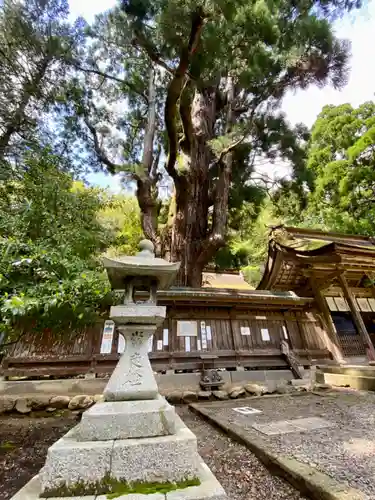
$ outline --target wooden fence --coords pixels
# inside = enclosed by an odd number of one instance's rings
[[[239,308],[235,306],[213,306],[204,304],[186,305],[172,304],[167,307],[167,317],[163,325],[156,331],[149,356],[154,370],[160,372],[171,370],[201,370],[204,362],[202,356],[212,355],[214,367],[232,369],[241,366],[248,369],[285,368],[287,364],[281,352],[280,345],[282,340],[287,340],[291,348],[305,366],[311,365],[312,360],[323,360],[331,357],[324,340],[321,325],[317,316],[300,308],[296,311],[268,307],[256,309],[250,306]],[[8,351],[2,362],[1,373],[5,376],[26,376],[30,377],[51,376],[73,376],[91,373],[99,376],[111,373],[120,355],[119,351],[123,345],[117,331],[114,332],[110,353],[100,354],[104,321],[81,332],[73,332],[58,338],[50,334],[38,335],[26,335]],[[178,324],[182,320],[196,323],[196,336],[178,336]]]

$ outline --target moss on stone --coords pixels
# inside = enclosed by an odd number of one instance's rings
[[[101,495],[106,494],[108,499],[113,499],[123,495],[132,494],[143,494],[164,493],[193,486],[198,486],[201,484],[198,478],[184,480],[176,483],[168,482],[164,483],[148,482],[134,482],[130,483],[115,479],[107,474],[102,480],[92,483],[79,482],[70,485],[62,484],[55,488],[48,489],[41,493],[41,498],[62,497],[68,497],[92,495]]]
[[[193,486],[199,486],[201,481],[197,478],[193,478],[195,479],[186,480],[175,483],[168,482],[166,483],[148,483],[144,482],[126,483],[122,483],[121,487],[119,487],[117,491],[107,494],[107,498],[111,500],[120,496],[130,494],[151,494],[160,493],[165,494],[169,492],[174,490],[183,489]]]
[[[9,441],[5,441],[0,444],[0,449],[3,450],[12,450],[17,447],[16,446],[15,444]]]

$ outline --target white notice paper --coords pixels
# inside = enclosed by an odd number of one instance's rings
[[[285,325],[282,326],[282,327],[284,339],[287,340],[288,340],[288,334],[287,329]]]
[[[197,350],[200,351],[201,349],[201,340],[198,339],[197,342]]]
[[[261,329],[261,334],[262,340],[268,342],[266,341],[270,341],[270,338],[269,331],[266,327],[265,329]]]
[[[212,340],[211,326],[207,325],[209,326],[206,326],[207,340],[210,341]]]
[[[204,321],[201,321],[200,327],[201,325],[201,331],[202,335],[205,334],[206,330],[206,325]]]
[[[158,340],[157,343],[157,350],[163,350],[163,342],[162,340]]]
[[[100,351],[101,354],[107,354],[111,353],[112,349],[112,345],[114,332],[115,324],[112,320],[105,321],[102,338],[102,341]]]
[[[245,336],[249,336],[251,335],[250,328],[250,327],[245,326],[241,326],[240,331],[241,331],[241,335]]]
[[[168,333],[169,335],[168,329],[163,329],[163,344],[164,346],[168,346],[169,342],[168,337]]]
[[[148,343],[148,352],[152,352],[153,348],[153,335],[149,338]]]
[[[367,298],[357,298],[357,304],[361,312],[371,312],[371,307]]]
[[[190,337],[185,337],[185,350],[186,352],[190,352]]]
[[[207,343],[206,338],[202,338],[202,343],[201,341],[202,349],[207,349]]]

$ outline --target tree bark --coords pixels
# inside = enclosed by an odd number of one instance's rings
[[[158,171],[158,166],[160,155],[160,148],[154,157],[154,145],[156,126],[156,101],[155,78],[155,72],[152,66],[150,66],[149,75],[149,82],[147,99],[148,101],[148,110],[147,123],[145,131],[143,153],[141,170],[137,175],[137,197],[141,212],[141,222],[144,235],[154,243],[157,255],[161,253],[159,233],[158,232],[158,209],[157,190],[156,185],[159,178]]]
[[[181,286],[200,287],[202,283],[202,271],[225,241],[229,192],[232,168],[232,147],[227,148],[216,159],[209,142],[215,137],[215,126],[218,109],[227,106],[226,126],[223,131],[225,135],[232,131],[234,120],[233,105],[235,94],[233,78],[227,78],[227,96],[218,103],[219,84],[206,86],[191,79],[188,70],[192,55],[197,48],[206,17],[203,8],[199,7],[192,14],[189,40],[181,50],[180,58],[175,70],[171,71],[172,77],[167,89],[164,117],[168,140],[168,155],[165,168],[173,181],[175,190],[173,212],[173,223],[170,230],[170,249],[162,248],[172,260],[181,262],[178,284]],[[142,213],[143,228],[147,237],[154,241],[161,241],[154,225],[155,217],[152,218],[152,201],[147,180],[140,179],[137,194]],[[213,165],[219,167],[219,177],[215,180],[216,186],[212,189],[210,177]],[[177,118],[178,111],[184,137],[178,137],[179,125]],[[142,40],[138,36],[138,42],[154,61]],[[149,150],[145,137],[144,165]],[[152,176],[148,175],[148,181],[152,182]],[[149,127],[145,130],[147,136]]]
[[[185,182],[176,185],[176,211],[172,234],[171,260],[181,262],[179,284],[183,286],[196,287],[201,287],[202,272],[206,262],[200,258],[209,230],[208,224],[210,203],[209,198],[209,167],[214,157],[208,142],[213,138],[213,128],[215,121],[215,108],[216,88],[211,87],[201,90],[196,88],[191,106],[189,127],[190,131],[189,148],[185,148],[185,152],[181,152],[179,159]]]

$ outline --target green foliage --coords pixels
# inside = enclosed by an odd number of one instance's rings
[[[138,244],[143,237],[143,233],[141,228],[140,211],[136,198],[134,196],[118,195],[108,197],[104,206],[100,211],[98,215],[101,225],[114,235],[114,239],[111,246],[106,252],[112,255],[117,254],[122,254],[133,255],[139,251]]]
[[[75,183],[69,175],[60,171],[58,159],[45,150],[31,152],[25,160],[23,177],[15,181],[9,180],[0,184],[0,317],[3,331],[14,334],[30,329],[40,331],[46,328],[61,331],[67,328],[74,329],[94,321],[101,309],[111,300],[109,284],[97,258],[98,253],[112,242],[112,234],[100,225],[96,215],[103,206],[101,193],[94,189],[85,188],[81,183]]]
[[[230,252],[237,261],[237,267],[240,267],[247,282],[255,287],[258,285],[263,271],[263,267],[267,258],[270,226],[278,225],[282,220],[275,213],[275,207],[270,197],[265,197],[254,217],[253,208],[251,205],[245,203],[242,210],[241,224],[237,231],[233,233],[229,243]]]
[[[69,8],[67,0],[3,0],[0,7],[0,178],[6,178],[14,168],[22,170],[22,156],[29,146],[42,141],[47,144],[55,134],[45,118],[61,98],[61,90],[71,78],[68,62],[74,57],[82,40],[83,30],[82,19],[72,26],[68,21]]]
[[[73,253],[66,247],[63,251],[47,244],[40,244],[5,238],[0,240],[0,291],[1,295],[0,310],[3,332],[16,334],[25,330],[41,331],[47,329],[62,333],[70,329],[78,329],[90,323],[95,321],[100,310],[110,303],[111,297],[109,284],[104,272],[98,272],[98,266],[95,262],[89,263]]]
[[[324,107],[313,127],[308,155],[307,166],[314,178],[313,190],[309,198],[309,204],[305,212],[305,223],[332,230],[354,233],[373,235],[375,230],[375,103],[367,102],[355,109],[351,105],[329,106]]]

